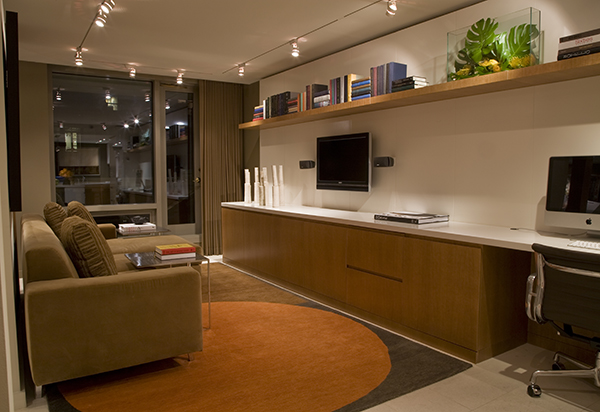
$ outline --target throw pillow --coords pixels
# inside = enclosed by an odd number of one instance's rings
[[[62,223],[67,217],[67,213],[64,208],[64,207],[54,202],[48,202],[45,206],[43,211],[44,217],[47,223],[56,235],[56,236],[60,238]]]
[[[90,277],[114,275],[117,274],[117,270],[115,261],[107,242],[96,224],[83,219],[78,216],[72,216],[64,219],[60,238],[80,277]]]
[[[78,216],[85,220],[90,222],[96,224],[96,223],[93,217],[86,207],[81,203],[77,201],[70,201],[67,206],[67,214],[69,217],[74,216]]]

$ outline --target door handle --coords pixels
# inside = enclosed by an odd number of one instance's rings
[[[194,183],[195,183],[199,184],[201,181],[199,177],[197,177],[194,179]]]

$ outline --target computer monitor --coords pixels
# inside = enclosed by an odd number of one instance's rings
[[[585,230],[590,236],[600,236],[600,155],[596,156],[571,156],[551,157],[549,162],[545,220],[545,224],[549,226]]]

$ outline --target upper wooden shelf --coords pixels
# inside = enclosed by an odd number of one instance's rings
[[[249,122],[240,124],[238,129],[267,129],[373,111],[452,99],[553,83],[595,76],[600,75],[600,53],[513,70],[506,71],[467,79],[433,85],[417,89],[409,90],[313,109],[307,111],[280,116],[268,119]]]

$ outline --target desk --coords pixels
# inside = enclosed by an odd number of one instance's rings
[[[188,266],[198,263],[207,262],[207,273],[208,295],[208,329],[211,329],[211,299],[210,276],[210,260],[206,257],[198,253],[197,252],[194,258],[173,259],[169,260],[162,260],[156,257],[154,252],[143,252],[139,253],[129,253],[125,255],[136,268],[139,269],[157,267],[172,267],[175,265],[180,265],[184,264]]]

